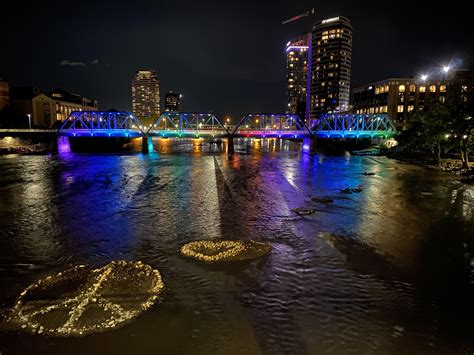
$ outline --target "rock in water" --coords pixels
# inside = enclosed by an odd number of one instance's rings
[[[333,203],[333,199],[329,198],[320,198],[316,197],[311,199],[313,202],[325,204]]]
[[[363,189],[359,187],[355,188],[348,188],[350,187],[346,188],[342,190],[341,191],[341,192],[346,194],[359,193],[363,191]]]
[[[14,307],[10,312],[9,321],[23,329],[35,333],[42,333],[53,336],[81,336],[93,333],[112,329],[122,326],[152,306],[157,300],[164,287],[160,272],[141,262],[114,261],[99,269],[92,269],[84,265],[75,267],[40,280],[26,288],[19,296]]]
[[[266,255],[271,252],[271,247],[269,244],[250,240],[201,240],[188,243],[180,248],[181,255],[209,263],[223,262],[228,261],[241,261],[254,259]]]
[[[311,208],[307,208],[301,207],[300,208],[296,208],[291,210],[293,212],[301,216],[313,214],[315,211],[315,210]]]

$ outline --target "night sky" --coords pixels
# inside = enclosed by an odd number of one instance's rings
[[[230,114],[234,119],[245,112],[281,112],[286,108],[284,44],[293,36],[304,32],[317,20],[342,15],[350,18],[354,28],[352,75],[352,85],[355,86],[395,76],[413,76],[457,58],[465,60],[473,53],[473,20],[466,1],[453,0],[442,4],[434,1],[267,1],[240,1],[218,2],[185,0],[179,1],[152,1],[134,0],[122,4],[118,1],[35,2],[32,6],[18,0],[1,14],[2,32],[0,63],[0,77],[18,85],[31,85],[48,88],[62,87],[87,97],[98,98],[100,109],[130,110],[130,82],[135,70],[151,68],[157,70],[161,85],[162,98],[169,89],[183,94],[183,111],[213,111],[219,115]],[[292,24],[282,25],[283,20],[313,8],[317,11],[316,16]]]

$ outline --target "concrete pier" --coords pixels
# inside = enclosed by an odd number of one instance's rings
[[[149,152],[149,141],[150,137],[147,134],[142,137],[142,153],[144,154],[148,154]]]
[[[229,135],[228,137],[227,152],[228,155],[233,155],[234,153],[234,139],[233,135]]]
[[[59,141],[58,143],[59,137],[57,133],[56,134],[52,134],[51,139],[51,150],[52,154],[58,154],[59,150]]]

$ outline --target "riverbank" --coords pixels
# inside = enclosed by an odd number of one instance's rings
[[[439,163],[430,157],[420,154],[403,152],[396,150],[388,150],[382,154],[390,158],[392,158],[404,163],[407,163],[423,167],[428,169],[451,173],[463,177],[460,181],[470,184],[474,184],[474,165],[471,161],[468,168],[463,167],[462,161],[460,159],[448,158],[443,158]]]

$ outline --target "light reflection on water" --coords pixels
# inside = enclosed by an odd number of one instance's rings
[[[473,351],[472,282],[473,188],[458,182],[453,178],[382,158],[300,154],[300,143],[276,140],[236,140],[236,155],[231,159],[224,154],[225,146],[212,146],[201,140],[168,140],[153,140],[154,151],[149,154],[62,154],[55,158],[35,156],[0,157],[0,300],[6,308],[18,293],[33,280],[79,263],[101,266],[113,260],[141,260],[160,270],[168,289],[163,303],[124,328],[80,339],[54,339],[8,332],[0,333],[0,352],[32,352],[65,353],[70,352],[97,353],[106,348],[112,353],[279,353],[460,353]],[[269,257],[252,263],[209,268],[178,257],[179,246],[193,240],[218,237],[252,239],[270,242],[274,249]],[[317,209],[314,215],[299,217],[290,211],[297,207],[311,207]],[[346,195],[339,190],[362,185],[363,193]],[[325,205],[312,202],[311,197],[330,197],[335,203]],[[361,172],[375,172],[375,177],[362,176]],[[134,147],[141,150],[141,142],[134,142]]]

